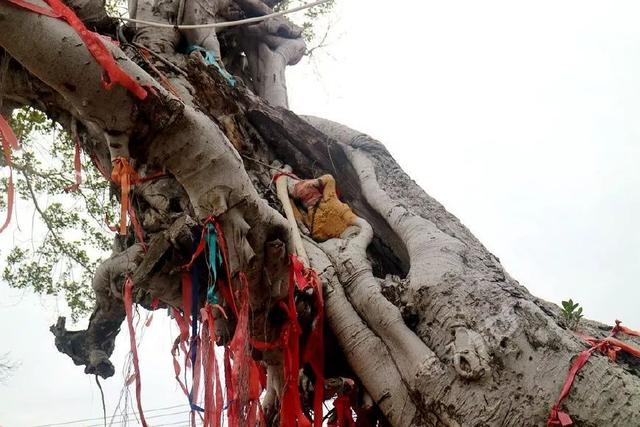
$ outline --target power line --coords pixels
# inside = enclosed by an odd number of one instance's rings
[[[66,425],[73,424],[81,422],[103,420],[102,416],[97,418],[91,418],[74,420],[57,423],[37,425],[31,427],[50,427]],[[184,403],[180,405],[170,406],[169,407],[157,408],[144,411],[147,412],[156,412],[166,410],[173,409],[186,406]],[[123,416],[136,415],[135,411],[130,413],[122,414],[117,416]]]
[[[180,427],[189,427],[191,426],[191,422],[189,421],[175,421],[177,422],[172,422],[165,424],[158,424],[153,427],[163,427],[167,426]],[[197,420],[196,423],[197,425]]]
[[[175,415],[186,415],[190,413],[190,411],[182,411],[165,414],[155,415],[147,417],[144,418],[148,419],[151,419],[165,417]],[[122,421],[113,422],[112,425],[123,424],[127,423],[129,421],[125,420],[120,420]],[[99,427],[103,424],[93,424],[91,425],[85,427]],[[185,405],[180,405],[183,406]],[[147,412],[149,411],[144,411]]]
[[[271,13],[271,14],[234,21],[210,23],[208,24],[182,25],[174,25],[165,23],[141,20],[131,18],[117,17],[116,18],[124,21],[142,24],[150,26],[163,28],[182,29],[220,28],[223,28],[260,22],[267,19],[292,13],[325,3],[326,3],[332,0],[319,0],[314,2],[283,11]]]

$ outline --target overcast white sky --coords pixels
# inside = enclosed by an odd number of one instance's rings
[[[448,1],[390,1],[338,0],[329,45],[312,60],[292,68],[288,74],[292,110],[330,118],[367,133],[382,141],[415,180],[462,220],[504,264],[508,271],[533,293],[555,302],[570,297],[584,305],[586,316],[611,324],[618,317],[630,326],[640,327],[638,278],[640,274],[640,173],[637,165],[640,159],[640,28],[637,24],[640,8],[638,1]],[[7,385],[0,386],[0,425],[5,427],[34,425],[101,416],[99,396],[93,380],[55,350],[48,328],[62,309],[53,301],[1,287],[0,291],[1,353],[8,350],[21,365]],[[141,343],[143,402],[148,409],[184,404],[184,398],[174,384],[169,349],[175,329],[159,312]],[[124,380],[119,373],[104,383],[108,414],[114,410]],[[120,372],[128,346],[126,331],[121,332],[114,360]],[[148,420],[153,426],[187,421],[183,415],[167,415]],[[147,417],[187,410],[183,407],[148,413]],[[85,426],[101,422],[97,420],[74,424]]]

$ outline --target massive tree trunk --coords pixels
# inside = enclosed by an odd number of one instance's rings
[[[186,32],[140,25],[120,29],[107,17],[99,0],[67,1],[90,28],[120,40],[120,46],[105,41],[121,68],[147,89],[144,101],[117,85],[106,91],[101,84],[102,71],[77,33],[63,20],[44,16],[4,1],[0,2],[0,46],[11,58],[2,89],[5,106],[35,106],[68,129],[76,121],[84,150],[104,166],[119,158],[130,159],[141,176],[166,169],[167,176],[135,186],[136,213],[145,234],[145,242],[136,242],[131,226],[128,234],[115,237],[113,255],[99,267],[92,285],[96,293],[96,306],[86,331],[66,331],[63,319],[53,329],[59,349],[88,371],[108,378],[115,371],[108,359],[125,313],[121,300],[125,275],[131,275],[136,289],[135,301],[150,309],[152,298],[160,298],[162,306],[181,307],[179,267],[190,260],[194,239],[192,231],[207,218],[214,216],[227,237],[231,275],[235,286],[240,271],[248,277],[252,317],[250,329],[254,341],[274,341],[283,322],[274,315],[287,293],[288,254],[295,253],[294,232],[271,185],[274,170],[288,166],[298,177],[313,178],[330,173],[356,217],[340,235],[321,241],[302,227],[303,246],[324,287],[326,323],[329,327],[325,363],[328,377],[353,377],[359,390],[357,404],[367,409],[370,417],[395,426],[428,425],[540,425],[545,423],[574,357],[586,346],[563,322],[558,307],[534,297],[505,272],[499,261],[452,214],[418,187],[401,169],[381,143],[344,125],[313,117],[300,117],[288,110],[284,68],[297,62],[304,51],[300,29],[281,17],[250,26],[233,27],[220,32]],[[564,407],[580,425],[640,425],[640,363],[621,357],[616,364],[596,352],[580,372]],[[187,24],[229,20],[268,14],[274,2],[256,0],[167,2],[140,0],[129,5],[140,20]],[[267,367],[270,388],[264,400],[270,422],[278,419],[273,409],[282,395],[282,355],[275,351],[253,352]],[[585,334],[602,337],[609,331],[606,326],[583,320],[578,328]],[[297,294],[300,321],[308,328],[308,294]],[[236,326],[219,321],[218,340],[226,343]],[[182,47],[186,41],[203,48],[190,53]],[[201,50],[213,52],[208,64],[202,59]],[[48,9],[42,0],[29,1]]]

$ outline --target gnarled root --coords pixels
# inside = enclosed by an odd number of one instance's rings
[[[398,308],[391,303],[382,295],[378,281],[373,275],[371,265],[366,256],[366,249],[373,236],[373,232],[369,224],[364,219],[357,219],[357,227],[352,227],[343,233],[343,238],[329,240],[320,245],[332,262],[349,299],[358,313],[381,339],[389,349],[403,379],[412,388],[418,373],[441,369],[435,355],[406,325]]]
[[[367,325],[349,302],[332,264],[326,254],[313,242],[305,239],[305,245],[312,267],[317,271],[324,285],[326,296],[326,318],[340,345],[351,367],[362,381],[364,386],[387,419],[393,426],[404,426],[421,425],[421,422],[414,422],[418,414],[409,389],[398,371],[388,348],[384,343]]]
[[[124,307],[121,300],[123,282],[125,273],[132,271],[141,260],[142,250],[141,245],[133,245],[126,250],[116,254],[102,263],[98,268],[94,277],[93,286],[96,296],[96,305],[90,319],[88,329],[81,331],[67,331],[65,327],[65,317],[60,317],[55,325],[50,328],[55,337],[55,344],[59,351],[68,355],[76,365],[85,365],[85,373],[98,375],[104,378],[114,375],[114,368],[109,358],[114,349],[116,336],[125,317]]]

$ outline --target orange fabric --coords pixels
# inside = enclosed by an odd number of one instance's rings
[[[119,231],[121,235],[126,235],[127,231],[127,214],[129,211],[129,196],[132,184],[138,179],[137,173],[133,168],[129,162],[129,159],[124,157],[118,157],[113,160],[113,168],[111,178],[114,182],[120,186],[121,190],[121,218]]]
[[[307,211],[293,212],[298,216],[309,230],[313,239],[317,241],[323,241],[340,236],[348,226],[353,225],[357,218],[349,206],[341,201],[337,195],[335,179],[330,175],[324,175],[317,179],[301,181],[295,184],[291,193],[292,198],[300,202]],[[319,199],[315,189],[323,192]]]

